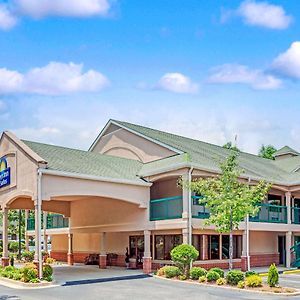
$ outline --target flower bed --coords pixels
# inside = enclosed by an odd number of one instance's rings
[[[2,277],[21,282],[26,283],[40,283],[41,281],[38,277],[38,272],[37,267],[35,264],[31,263],[27,263],[23,266],[25,267],[17,268],[13,266],[8,266],[4,268],[0,267],[0,278]],[[43,265],[43,276],[42,281],[44,281],[51,282],[52,280],[53,270],[51,266],[47,264]]]
[[[298,292],[298,290],[292,288],[280,287],[278,284],[278,280],[276,270],[274,273],[274,264],[270,268],[271,272],[268,277],[268,284],[263,283],[262,277],[257,274],[253,271],[244,273],[244,272],[238,270],[234,270],[227,272],[226,276],[224,276],[224,271],[218,268],[213,268],[209,270],[204,269],[199,267],[195,267],[191,268],[189,277],[183,276],[179,268],[174,266],[165,266],[157,271],[156,275],[159,277],[162,277],[174,280],[183,281],[183,280],[201,285],[212,286],[221,286],[229,288],[246,290],[251,291],[255,291],[273,293],[284,293],[288,294]]]

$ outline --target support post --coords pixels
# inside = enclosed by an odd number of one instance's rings
[[[4,267],[9,265],[9,261],[8,244],[8,208],[4,207],[2,210],[3,218],[2,222],[3,230],[3,245],[2,262],[2,266]]]
[[[291,253],[290,249],[292,245],[292,233],[293,232],[289,231],[287,232],[286,233],[286,267],[289,268],[290,268],[291,264]]]
[[[107,261],[106,244],[106,234],[105,232],[101,232],[100,235],[100,247],[99,264],[99,268],[104,269],[106,269],[107,265]]]
[[[249,271],[250,269],[250,262],[249,245],[249,232],[248,234],[246,229],[243,233],[242,240],[242,248],[241,267],[242,271]]]
[[[287,212],[287,224],[291,224],[291,194],[290,192],[286,192],[285,195],[286,200]]]
[[[25,250],[28,251],[29,251],[29,237],[27,233],[27,224],[29,215],[29,211],[27,210],[25,210]]]
[[[47,227],[47,220],[48,212],[43,212],[43,239],[44,249],[43,249],[48,255],[48,237],[46,233]]]
[[[144,233],[144,247],[143,266],[143,271],[146,275],[147,274],[151,273],[152,269],[152,265],[151,248],[150,249],[151,241],[151,231],[147,230],[145,230]]]
[[[182,231],[182,236],[183,244],[188,244],[188,237],[189,233],[188,235],[188,229],[187,228],[183,228]]]
[[[39,278],[42,278],[42,260],[41,241],[41,205],[39,201],[35,201],[35,248],[34,263],[36,264],[39,271]]]
[[[67,259],[68,265],[73,265],[74,263],[73,246],[73,235],[74,234],[70,233],[68,235],[68,248]]]

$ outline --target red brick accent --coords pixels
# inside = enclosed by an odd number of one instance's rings
[[[39,261],[35,261],[34,259],[33,263],[36,267],[38,272],[38,274],[39,278],[41,274],[39,274],[40,273],[39,270]]]
[[[67,261],[68,265],[73,265],[74,263],[74,255],[72,253],[68,253],[67,256]]]
[[[107,255],[99,255],[99,268],[104,269],[106,269],[107,263]]]
[[[146,275],[147,274],[151,273],[152,269],[152,261],[151,257],[144,257],[143,260],[143,271]]]
[[[5,267],[9,265],[9,258],[6,258],[2,257],[1,261],[2,267]]]
[[[269,254],[256,254],[250,255],[250,263],[251,267],[268,266],[274,263],[277,265],[279,264],[279,254],[277,253],[271,253]]]
[[[241,259],[241,269],[243,272],[247,271],[247,257],[246,256],[242,256]]]
[[[51,251],[50,257],[56,259],[54,260],[60,261],[67,262],[67,252],[53,251]]]

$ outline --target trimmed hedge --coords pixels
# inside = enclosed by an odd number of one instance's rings
[[[174,266],[166,266],[164,270],[166,278],[171,278],[176,277],[180,275],[181,275],[180,269],[178,267]]]
[[[206,276],[207,272],[204,268],[198,267],[192,267],[190,271],[190,278],[194,280],[198,280],[201,276]]]
[[[217,272],[213,270],[209,270],[206,275],[207,281],[209,282],[216,281],[220,278],[221,278],[219,274],[218,272],[217,274]]]
[[[215,267],[213,268],[212,268],[208,271],[213,271],[218,273],[220,277],[220,278],[224,278],[224,271],[222,269]]]
[[[239,282],[244,280],[244,273],[242,271],[238,270],[232,270],[228,272],[226,276],[227,283],[231,285],[237,285],[238,283]]]

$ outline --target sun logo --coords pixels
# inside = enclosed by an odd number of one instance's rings
[[[1,172],[7,169],[7,160],[5,158],[1,158],[0,161],[0,172]]]

